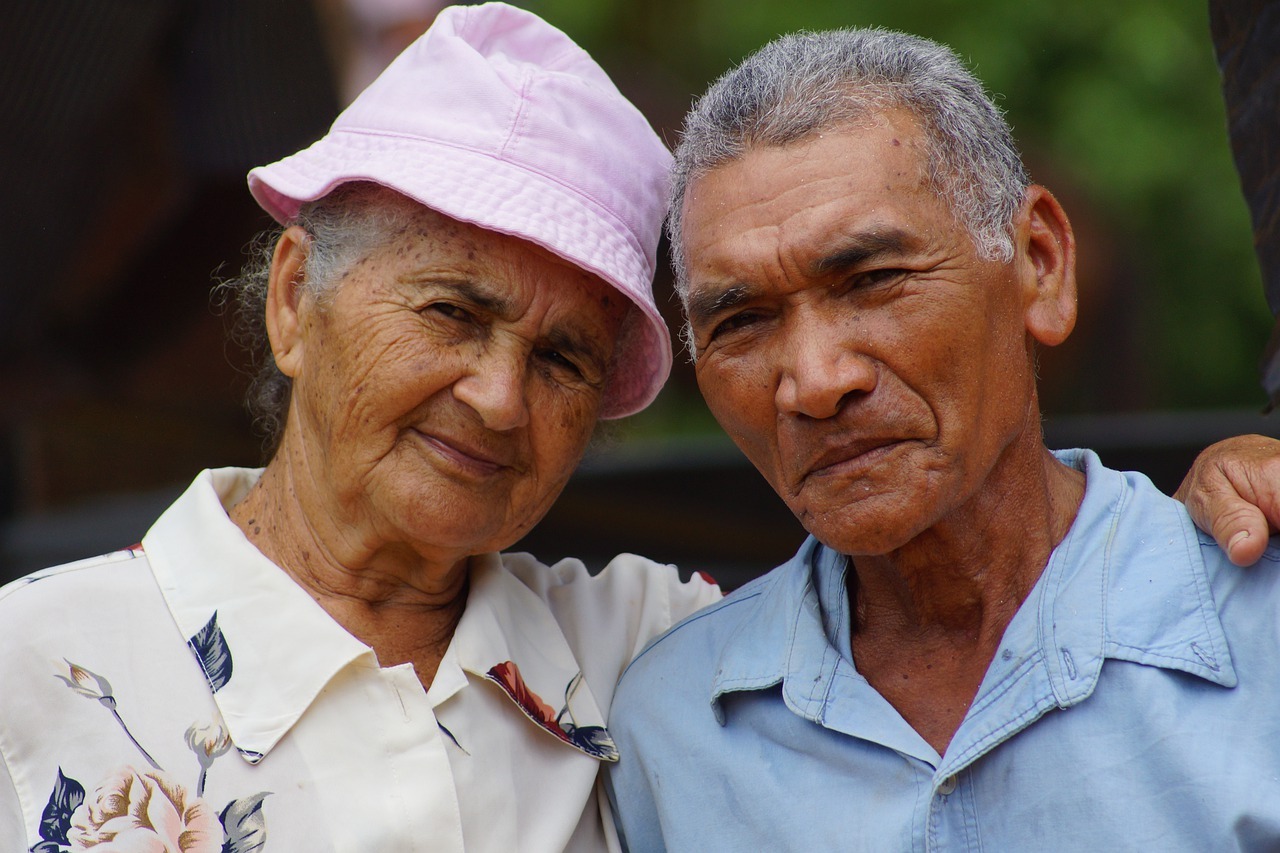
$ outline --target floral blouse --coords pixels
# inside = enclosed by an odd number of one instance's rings
[[[0,853],[51,853],[74,850],[245,853],[249,851],[585,851],[618,849],[597,768],[619,757],[605,725],[616,680],[631,657],[669,625],[718,597],[718,588],[699,578],[682,584],[672,568],[624,554],[594,577],[575,559],[547,567],[525,554],[489,554],[474,561],[467,607],[429,691],[408,665],[380,668],[372,650],[343,630],[300,588],[246,540],[225,513],[253,484],[257,471],[223,469],[203,472],[135,548],[37,573],[0,590]]]

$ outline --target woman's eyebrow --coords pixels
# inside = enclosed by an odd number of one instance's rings
[[[605,345],[594,336],[579,329],[563,326],[556,326],[548,332],[546,340],[553,348],[567,355],[587,360],[602,367],[606,359]]]
[[[497,316],[504,317],[511,311],[511,302],[502,291],[471,279],[454,275],[443,276],[420,274],[412,277],[411,283],[419,289],[424,290],[431,288],[448,288],[473,305]]]

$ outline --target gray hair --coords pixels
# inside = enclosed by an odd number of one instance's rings
[[[349,182],[339,186],[323,198],[303,205],[297,217],[288,224],[301,226],[309,235],[302,287],[323,306],[356,263],[409,228],[423,206],[383,186],[366,182]],[[216,296],[224,304],[235,304],[236,318],[233,339],[247,350],[253,361],[253,375],[245,399],[256,428],[263,434],[264,461],[269,461],[280,444],[291,395],[291,380],[278,369],[272,354],[265,321],[266,301],[273,253],[284,228],[277,228],[260,234],[250,246],[248,259],[239,276],[217,284]]]
[[[1030,182],[1008,125],[980,83],[949,48],[916,36],[874,28],[794,33],[775,39],[716,81],[686,115],[680,142],[676,149],[668,227],[679,295],[687,303],[687,271],[681,232],[684,198],[690,183],[714,169],[745,154],[752,146],[785,145],[834,126],[858,123],[885,110],[902,106],[919,119],[927,141],[929,178],[971,236],[983,258],[1009,260],[1013,257],[1012,225]]]

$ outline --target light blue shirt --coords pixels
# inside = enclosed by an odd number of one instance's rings
[[[1196,531],[1180,504],[1160,494],[1143,475],[1108,471],[1090,451],[1067,451],[1058,459],[1086,472],[1087,488],[1077,518],[1008,628],[967,715],[941,757],[856,670],[851,657],[845,558],[809,539],[791,561],[667,632],[633,663],[621,682],[610,724],[623,758],[611,775],[616,812],[631,853],[660,850],[697,851],[1199,851],[1280,849],[1280,573],[1275,539],[1260,564],[1246,571],[1232,567],[1210,538]]]

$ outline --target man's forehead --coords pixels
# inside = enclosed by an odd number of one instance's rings
[[[681,203],[682,228],[714,226],[734,205],[763,203],[791,193],[802,198],[808,186],[818,183],[845,183],[851,188],[865,185],[888,154],[897,167],[895,178],[915,184],[929,180],[929,143],[919,122],[911,112],[897,107],[856,122],[832,126],[783,144],[759,143],[751,145],[740,154],[709,169],[692,179]]]
[[[708,262],[708,249],[717,262],[731,261],[739,253],[751,254],[765,242],[788,242],[799,237],[819,253],[856,235],[908,230],[926,212],[932,220],[942,202],[934,190],[916,127],[901,127],[898,122],[881,122],[872,129],[841,129],[781,146],[757,146],[692,181],[682,207],[681,230],[689,273]]]

